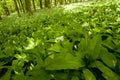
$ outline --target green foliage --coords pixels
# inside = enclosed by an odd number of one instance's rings
[[[87,6],[83,6],[76,8],[77,12],[71,11],[63,11],[64,9],[53,8],[49,10],[48,9],[37,11],[31,16],[25,15],[27,14],[22,15],[19,19],[17,16],[10,16],[0,21],[0,80],[56,80],[120,80],[120,33],[119,24],[120,26],[119,20],[120,12],[119,7],[120,3],[114,2],[109,2],[101,5],[101,2]]]

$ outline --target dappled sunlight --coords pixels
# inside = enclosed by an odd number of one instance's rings
[[[85,6],[90,6],[91,5],[91,1],[90,3],[86,2],[81,2],[77,3],[73,3],[63,6],[64,10],[67,11],[71,11],[79,7],[79,8]]]
[[[27,46],[25,48],[24,46],[25,50],[27,50],[32,49],[36,46],[33,38],[28,38],[28,42],[29,42]]]

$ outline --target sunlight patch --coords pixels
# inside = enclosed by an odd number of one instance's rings
[[[87,6],[91,6],[91,4],[87,2],[82,2],[80,3],[74,3],[63,6],[65,12],[72,11],[72,12],[76,12],[80,11],[83,7]],[[80,8],[81,8],[81,9],[80,10]]]
[[[32,49],[36,46],[33,38],[28,38],[29,43],[27,47],[25,47],[26,50],[31,49]]]

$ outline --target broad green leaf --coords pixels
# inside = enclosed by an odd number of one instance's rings
[[[119,80],[117,79],[114,78],[114,79],[109,76],[105,74],[102,74],[103,77],[107,80]]]
[[[90,45],[89,46],[90,50],[94,50],[98,44],[101,44],[101,36],[100,35],[96,35],[91,39],[90,40]]]
[[[108,48],[113,49],[114,49],[115,45],[113,43],[111,39],[113,39],[111,37],[107,39],[108,40],[103,41],[103,45]]]
[[[73,76],[71,80],[79,80],[79,77],[75,76]]]
[[[38,64],[34,67],[37,69],[42,67],[43,65],[43,59],[42,61],[41,57],[37,57],[36,61],[37,63]]]
[[[30,77],[23,75],[25,74],[21,74],[19,75],[15,75],[11,78],[14,80],[29,80],[27,79],[32,80],[28,78]]]
[[[103,62],[108,66],[112,68],[114,68],[117,61],[117,59],[114,54],[108,52],[107,49],[106,49],[102,47],[101,50],[101,52],[100,57]]]
[[[21,59],[25,60],[27,56],[26,55],[25,53],[20,53],[22,54],[15,54],[15,57],[19,60],[23,60]]]
[[[117,62],[115,66],[115,71],[119,76],[120,74],[120,60],[117,60]]]
[[[89,50],[88,48],[89,53],[92,57],[93,59],[97,59],[100,53],[101,43],[101,36],[99,35],[95,35],[91,40],[90,38],[90,42],[88,46],[89,46]]]
[[[79,67],[83,67],[84,65],[80,62],[82,62],[80,58],[78,57],[74,57],[72,54],[68,53],[57,53],[59,54],[55,54],[54,58],[52,60],[49,56],[45,61],[45,64],[44,65],[47,71],[48,70],[55,70],[68,69],[78,69]]]
[[[73,52],[73,48],[72,50],[73,46],[73,44],[68,41],[63,41],[62,43],[63,49],[67,51],[68,52]]]
[[[11,70],[8,70],[0,79],[1,80],[10,80],[11,72]]]
[[[80,44],[78,46],[78,50],[81,52],[85,52],[87,50],[88,44],[88,40],[84,38],[81,38]]]
[[[25,80],[35,80],[33,79],[42,80],[40,79],[45,80],[49,80],[53,77],[51,75],[47,73],[48,72],[43,69],[39,68],[40,69],[34,69],[30,71],[27,72],[27,76],[29,76],[29,77]],[[30,76],[28,75],[32,75]]]
[[[60,71],[57,71],[53,74],[55,78],[55,80],[68,80],[69,76],[68,73]]]
[[[88,69],[83,69],[83,73],[85,78],[85,80],[96,80],[96,79],[93,73]]]
[[[4,62],[0,62],[0,70],[2,68],[5,63]]]
[[[61,51],[61,47],[60,43],[57,43],[55,44],[51,47],[48,49],[52,51],[59,52]]]
[[[6,57],[6,55],[2,52],[4,51],[0,50],[0,58]]]
[[[5,55],[13,56],[14,52],[14,46],[9,45],[5,47],[4,52],[7,54]]]
[[[102,63],[103,62],[97,61],[93,64],[106,76],[103,76],[107,79],[110,79],[111,77],[111,80],[120,80],[120,76],[119,76],[109,68]]]
[[[98,58],[100,53],[101,43],[101,36],[99,35],[95,35],[91,40],[90,37],[86,36],[85,38],[82,38],[78,47],[78,51],[79,50],[87,55],[90,55],[91,56],[93,60]]]

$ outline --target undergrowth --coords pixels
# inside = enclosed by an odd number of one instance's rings
[[[10,16],[0,21],[0,80],[120,80],[120,4],[115,2],[110,2],[102,5],[100,4],[92,4],[92,6],[82,6],[75,9],[77,11],[65,11],[61,8],[55,8],[48,10],[39,11],[35,12],[33,16],[29,16],[26,14],[22,15],[22,17]]]

